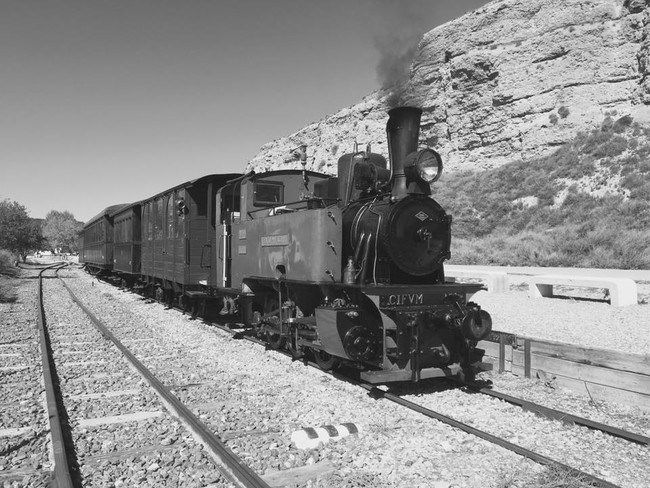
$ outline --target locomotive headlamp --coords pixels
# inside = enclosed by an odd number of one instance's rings
[[[435,182],[442,175],[442,160],[439,154],[432,149],[426,148],[417,152],[414,162],[413,167],[420,178],[426,182],[429,183]]]

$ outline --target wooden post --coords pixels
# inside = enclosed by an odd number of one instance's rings
[[[524,339],[524,363],[525,377],[530,379],[531,375],[531,346],[530,339]]]
[[[505,337],[502,333],[499,336],[499,373],[503,373],[505,369]]]

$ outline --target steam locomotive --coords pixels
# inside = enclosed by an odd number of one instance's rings
[[[337,177],[306,170],[306,146],[297,149],[304,169],[243,174],[211,175],[188,182],[138,202],[109,207],[85,225],[80,258],[92,272],[110,273],[146,294],[197,314],[216,306],[220,315],[236,320],[275,349],[288,349],[296,358],[311,357],[326,371],[342,363],[358,368],[362,379],[375,384],[447,376],[469,378],[490,366],[481,362],[484,351],[475,346],[491,332],[491,316],[470,300],[482,285],[446,282],[443,263],[450,256],[451,218],[431,196],[430,185],[441,176],[442,162],[439,154],[430,148],[418,149],[421,109],[413,107],[399,107],[389,111],[387,131],[390,166],[382,155],[358,149],[339,158]]]

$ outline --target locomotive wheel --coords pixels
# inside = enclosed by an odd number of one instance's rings
[[[314,357],[316,362],[320,369],[327,371],[331,370],[336,367],[339,363],[339,359],[337,357],[333,356],[326,352],[321,350],[314,350]]]
[[[467,367],[469,368],[463,368],[458,374],[458,378],[461,383],[470,383],[474,382],[476,376],[475,373],[471,367]]]

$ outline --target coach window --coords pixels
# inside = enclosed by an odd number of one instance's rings
[[[160,198],[155,201],[154,238],[158,240],[162,239],[163,235],[163,223],[164,217],[163,200],[164,199]]]
[[[124,221],[125,229],[125,242],[129,242],[133,241],[133,217],[130,217]]]
[[[256,206],[271,206],[282,205],[284,202],[284,190],[282,182],[264,181],[256,181],[254,187],[254,199],[253,204]]]
[[[144,231],[144,240],[150,240],[150,225],[151,223],[149,215],[149,204],[145,203],[142,208],[142,218],[141,216],[142,227]]]
[[[191,196],[195,203],[196,212],[196,216],[201,217],[207,216],[208,204],[207,186],[202,185],[198,187],[192,187],[191,192]]]
[[[175,237],[178,238],[183,236],[185,218],[185,214],[188,210],[182,193],[176,193],[174,196],[174,201],[173,201],[175,217]],[[178,203],[182,201],[182,205]]]
[[[166,206],[167,204],[167,231],[166,238],[174,238],[175,218],[175,207],[174,203],[175,199],[174,198],[174,194],[170,194],[167,199]]]
[[[152,203],[150,202],[148,203],[147,204],[147,230],[146,228],[147,236],[147,240],[151,241],[153,238],[153,210]]]

